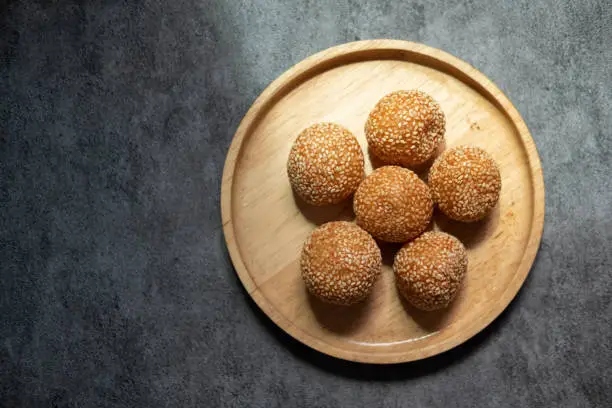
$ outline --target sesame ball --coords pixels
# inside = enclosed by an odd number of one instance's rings
[[[350,131],[336,124],[330,123],[320,123],[308,127],[299,134],[291,149],[287,165],[289,179],[293,189],[307,203],[318,206],[339,203],[353,194],[364,177],[364,156],[357,140]]]
[[[428,187],[413,171],[396,166],[385,166],[377,169],[364,180],[356,191],[353,205],[356,216],[357,224],[378,239],[389,242],[405,242],[421,234],[429,225],[433,211],[433,201]]]
[[[414,90],[393,92],[383,97],[376,105],[369,115],[365,127],[365,132],[369,147],[373,154],[385,163],[399,165],[407,167],[416,167],[430,160],[434,155],[439,144],[443,141],[446,123],[444,114],[439,105],[432,97],[422,91]]]
[[[353,223],[342,221],[325,223],[314,230],[305,242],[300,260],[301,264],[302,277],[309,291],[314,295],[326,302],[343,305],[348,305],[356,303],[366,298],[373,286],[382,269],[382,260],[381,253],[374,239],[365,231]]]
[[[424,234],[401,248],[396,255],[393,266],[398,288],[404,297],[416,308],[427,311],[435,310],[447,307],[457,294],[466,273],[468,262],[466,249],[458,239],[446,233],[430,231]]]
[[[477,221],[485,217],[496,204],[499,198],[501,187],[501,179],[498,167],[489,154],[481,148],[468,146],[460,146],[444,152],[434,163],[429,172],[428,181],[434,200],[442,212],[452,219],[465,222]]]

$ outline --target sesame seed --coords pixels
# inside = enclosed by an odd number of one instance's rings
[[[393,267],[398,288],[404,297],[414,306],[420,309],[428,311],[440,309],[448,306],[456,296],[465,276],[467,270],[468,260],[466,249],[458,239],[446,233],[432,231],[425,233],[413,241],[403,246],[395,256]]]
[[[369,148],[383,163],[412,167],[422,164],[432,158],[438,146],[443,141],[446,123],[445,117],[438,103],[430,95],[418,90],[410,90],[408,91],[397,91],[384,96],[376,105],[369,115],[365,125],[365,132]]]
[[[490,155],[481,148],[470,146],[460,146],[445,152],[435,161],[430,170],[428,178],[428,183],[431,189],[433,198],[442,212],[452,219],[465,222],[477,221],[485,217],[496,204],[499,199],[501,188],[501,176],[497,165]]]
[[[433,211],[433,201],[428,187],[413,171],[396,166],[385,166],[377,169],[364,180],[356,191],[353,203],[358,225],[377,238],[389,242],[405,242],[421,234],[429,225]]]
[[[343,305],[350,305],[361,301],[367,297],[382,269],[382,258],[381,253],[374,239],[365,231],[353,223],[341,221],[325,223],[313,231],[304,244],[300,261],[303,279],[309,291],[326,302]]]
[[[320,123],[308,127],[299,134],[291,149],[287,165],[288,176],[293,189],[305,201],[313,205],[323,205],[339,203],[353,194],[365,176],[364,167],[364,156],[357,140],[351,132],[337,124],[329,123]]]

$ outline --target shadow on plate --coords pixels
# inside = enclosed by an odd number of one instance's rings
[[[434,311],[424,311],[416,308],[410,304],[400,292],[397,288],[397,294],[405,311],[420,327],[429,332],[435,332],[440,330],[449,325],[452,319],[454,309],[458,303],[456,298],[447,308]],[[462,291],[459,291],[458,298],[461,296]]]
[[[435,224],[440,230],[456,237],[468,248],[472,248],[477,246],[490,236],[496,229],[499,222],[499,205],[496,205],[490,213],[482,220],[475,222],[468,223],[456,221],[451,219],[444,214],[436,207],[433,219]]]
[[[335,205],[316,206],[309,204],[300,197],[292,190],[293,197],[296,205],[302,214],[306,218],[311,222],[317,225],[321,225],[333,221],[352,221],[355,217],[352,204],[353,203],[352,196]]]
[[[297,359],[316,368],[348,378],[364,381],[402,381],[414,379],[441,371],[464,360],[481,348],[503,327],[509,316],[520,302],[524,289],[520,290],[515,298],[500,316],[482,331],[464,343],[452,349],[441,354],[413,362],[383,365],[359,363],[344,360],[329,356],[312,349],[296,340],[281,329],[266,315],[258,307],[244,288],[232,266],[230,271],[236,284],[240,287],[246,303],[257,320],[261,325],[281,347],[285,348]],[[529,274],[522,288],[528,287],[531,279],[531,274]],[[229,255],[225,249],[226,264],[231,265]],[[539,261],[537,256],[534,265]]]
[[[311,294],[304,288],[307,293],[308,302],[316,318],[321,325],[334,333],[347,335],[352,333],[359,329],[367,320],[368,315],[371,308],[372,302],[370,297],[359,303],[351,306],[334,305],[324,302]]]
[[[399,251],[404,244],[402,243],[391,243],[377,240],[378,247],[380,248],[381,252],[383,265],[388,265],[386,266],[392,267],[396,253]]]

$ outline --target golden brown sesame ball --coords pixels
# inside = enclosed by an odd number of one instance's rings
[[[433,201],[428,187],[413,171],[396,166],[385,166],[375,170],[362,182],[355,194],[353,206],[358,225],[380,240],[391,242],[405,242],[421,234],[427,227],[431,220],[433,209]]]
[[[369,293],[382,268],[382,260],[381,253],[374,239],[365,231],[353,223],[340,221],[327,223],[315,229],[306,241],[304,245],[301,257],[301,268],[303,280],[311,293],[323,300],[335,304],[348,305],[356,303],[364,299]]]
[[[435,161],[430,170],[428,180],[434,200],[438,205],[441,211],[450,218],[459,221],[470,222],[479,220],[485,217],[490,210],[495,206],[499,198],[501,187],[501,179],[499,170],[496,164],[489,154],[481,148],[468,146],[460,146],[445,152]]]
[[[336,124],[330,123],[320,123],[308,127],[299,134],[291,149],[287,165],[287,169],[291,185],[295,192],[306,202],[313,205],[319,205],[336,204],[352,195],[364,177],[364,157],[357,140],[350,131]]]
[[[398,288],[404,297],[415,307],[426,311],[437,310],[448,306],[450,302],[454,299],[466,273],[468,262],[467,253],[464,246],[457,238],[445,233],[431,231],[424,234],[401,248],[396,255],[393,266]]]
[[[414,90],[393,92],[383,97],[370,113],[365,126],[365,132],[369,147],[374,155],[385,163],[413,167],[420,165],[432,158],[444,137],[446,123],[444,114],[439,105],[432,97],[422,91]]]

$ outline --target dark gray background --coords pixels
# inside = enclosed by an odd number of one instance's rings
[[[0,292],[0,406],[116,407],[201,406],[303,407],[352,406],[505,406],[604,407],[612,399],[611,320],[612,218],[611,157],[612,101],[612,7],[606,0],[598,1],[323,1],[57,1],[1,1],[0,120],[1,273]],[[524,287],[509,309],[490,328],[454,351],[417,363],[387,367],[351,364],[325,357],[297,343],[275,327],[245,295],[228,258],[220,225],[219,190],[225,154],[238,123],[258,94],[278,75],[312,53],[340,43],[367,38],[409,39],[443,49],[479,68],[508,95],[528,123],[541,155],[546,181],[546,225],[538,258]]]

